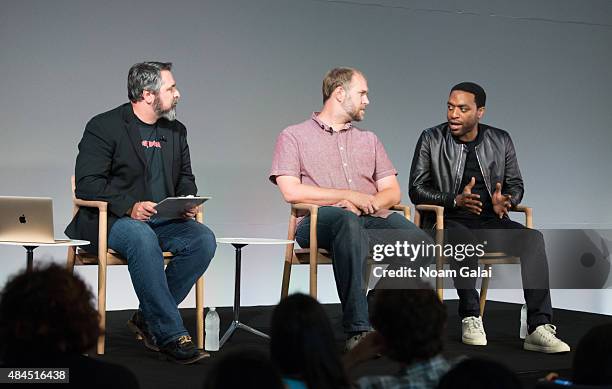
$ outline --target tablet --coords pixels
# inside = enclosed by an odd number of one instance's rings
[[[211,198],[206,196],[186,196],[184,197],[167,197],[156,205],[155,208],[158,212],[151,218],[182,218],[185,211],[200,205]]]

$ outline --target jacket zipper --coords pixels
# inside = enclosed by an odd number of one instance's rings
[[[459,174],[462,163],[462,159],[464,151],[466,151],[466,146],[462,144],[458,144],[456,145],[460,147],[460,157],[458,160],[457,168],[456,172],[456,176],[453,193],[459,193],[458,191],[458,187],[461,181],[461,177]]]
[[[485,173],[480,160],[478,151],[480,145],[476,145],[475,148],[475,152],[481,173],[485,182],[485,185],[488,191],[491,198],[492,198],[492,193],[490,185],[489,178]]]

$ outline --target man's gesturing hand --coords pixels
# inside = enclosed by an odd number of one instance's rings
[[[461,194],[457,195],[455,199],[457,207],[462,207],[466,208],[471,212],[478,215],[482,212],[482,204],[479,199],[481,197],[477,194],[473,194],[472,190],[475,185],[475,179],[476,178],[472,177],[469,183],[465,186],[463,191]]]
[[[508,215],[510,209],[512,205],[510,201],[511,197],[510,195],[503,195],[501,192],[501,183],[498,182],[496,185],[495,192],[493,193],[492,200],[493,208],[496,215],[501,219],[504,215]]]
[[[131,218],[138,220],[144,221],[149,220],[151,216],[157,213],[156,209],[154,208],[157,204],[153,202],[147,201],[138,202],[133,205],[130,215]]]

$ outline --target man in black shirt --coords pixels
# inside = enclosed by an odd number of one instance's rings
[[[566,352],[570,350],[568,345],[556,337],[556,327],[551,324],[552,312],[548,279],[548,266],[542,234],[511,220],[508,216],[509,210],[519,204],[523,195],[523,183],[512,140],[506,131],[480,123],[485,111],[486,93],[479,85],[465,81],[453,87],[447,103],[447,122],[424,131],[418,141],[411,168],[409,193],[413,204],[429,204],[445,206],[445,244],[486,244],[486,251],[502,251],[521,258],[521,267],[524,295],[528,311],[527,320],[529,330],[523,347],[528,350],[549,353]],[[460,300],[459,305],[459,314],[462,319],[462,342],[472,345],[486,345],[487,341],[479,311],[478,293],[475,288],[476,277],[457,276],[454,280]],[[477,264],[478,257],[473,254],[451,261],[451,267],[456,270],[462,267],[474,268]]]
[[[195,221],[196,208],[188,210],[181,219],[163,219],[154,217],[156,203],[168,196],[196,195],[197,189],[191,166],[185,126],[177,120],[175,108],[180,96],[171,71],[172,63],[146,62],[133,65],[128,74],[128,95],[130,102],[94,117],[87,125],[79,147],[75,171],[77,197],[88,200],[100,200],[108,202],[108,246],[127,258],[129,272],[140,303],[139,311],[127,324],[132,330],[142,336],[147,347],[164,353],[178,363],[192,363],[207,355],[198,351],[184,326],[177,306],[186,296],[195,282],[205,271],[214,255],[216,244],[214,235],[208,227]],[[98,250],[98,210],[82,207],[65,231],[70,238],[91,240],[90,250]],[[174,258],[164,271],[163,250],[174,253]]]

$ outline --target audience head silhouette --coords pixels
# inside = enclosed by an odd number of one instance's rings
[[[344,371],[335,342],[331,324],[321,305],[312,297],[302,294],[293,294],[280,302],[274,310],[272,317],[270,347],[272,360],[279,368],[283,377],[301,380],[311,389],[342,388],[349,387],[348,379]]]
[[[576,349],[573,362],[573,380],[575,384],[588,385],[612,385],[612,322],[594,327],[581,339]]]
[[[5,286],[0,299],[0,345],[4,361],[17,358],[22,354],[29,355],[34,350],[39,354],[52,354],[68,353],[81,354],[93,347],[99,334],[98,313],[92,306],[93,296],[83,281],[62,267],[53,264],[42,268],[36,268],[30,272],[23,272],[10,279]]]
[[[443,348],[443,333],[445,329],[447,315],[446,308],[429,285],[419,280],[413,280],[407,289],[379,289],[375,290],[373,307],[371,309],[371,324],[381,334],[384,341],[385,354],[394,360],[407,364],[417,361],[432,358],[441,352]]]
[[[248,349],[241,349],[229,353],[223,356],[216,362],[205,380],[204,389],[214,389],[218,388],[235,389],[256,389],[260,388],[275,389],[283,389],[284,387],[279,373],[277,369],[266,355],[259,351]]]
[[[446,374],[439,382],[438,389],[461,389],[465,388],[480,389],[520,389],[522,386],[516,375],[506,367],[496,362],[488,360],[487,359],[466,359],[459,363]]]

